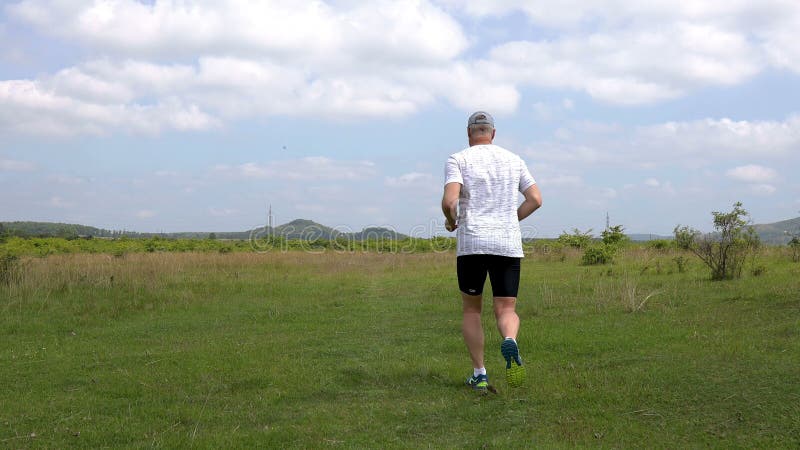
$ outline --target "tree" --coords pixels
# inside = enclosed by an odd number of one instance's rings
[[[585,250],[582,259],[582,264],[587,265],[604,264],[611,263],[617,251],[625,242],[629,241],[628,236],[624,234],[624,228],[621,224],[612,227],[610,226],[601,232],[601,243],[588,246]]]
[[[792,262],[800,262],[800,226],[794,232],[784,231],[787,235],[792,237],[788,243],[789,248],[792,250]]]
[[[712,271],[712,280],[726,280],[740,277],[745,262],[748,255],[755,252],[760,244],[759,240],[753,229],[749,224],[749,214],[743,208],[740,201],[733,204],[733,210],[727,213],[717,212],[712,212],[715,232],[707,235],[701,235],[695,230],[688,230],[694,236],[689,249],[698,256]]]
[[[617,246],[623,244],[629,240],[628,236],[624,234],[624,227],[621,225],[617,225],[615,226],[609,227],[601,233],[601,237],[604,244],[613,246]]]
[[[683,226],[677,225],[673,231],[675,239],[674,241],[677,248],[685,250],[690,250],[695,239],[698,236],[699,232],[687,226]]]
[[[789,246],[792,250],[792,261],[796,262],[800,262],[800,237],[795,236],[789,241]]]

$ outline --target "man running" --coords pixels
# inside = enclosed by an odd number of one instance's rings
[[[463,301],[463,316],[462,331],[473,365],[473,373],[465,383],[482,392],[489,387],[484,361],[484,335],[481,323],[482,291],[488,272],[493,294],[493,307],[498,329],[504,340],[501,345],[501,352],[506,362],[506,378],[510,386],[518,386],[525,379],[525,371],[516,340],[520,322],[515,307],[520,277],[520,259],[524,257],[519,223],[542,205],[541,194],[524,161],[517,155],[492,143],[495,136],[494,120],[487,112],[479,111],[469,116],[467,131],[470,147],[450,156],[446,163],[444,192],[442,206],[448,231],[457,230],[457,278]],[[518,206],[518,191],[524,195],[524,201]]]

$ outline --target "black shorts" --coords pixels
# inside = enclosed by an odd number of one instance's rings
[[[463,293],[470,295],[481,295],[487,274],[488,272],[494,297],[517,297],[520,278],[520,258],[486,254],[461,255],[457,257],[457,272],[459,288]]]

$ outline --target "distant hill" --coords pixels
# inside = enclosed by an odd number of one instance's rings
[[[626,235],[632,240],[630,241],[641,242],[656,240],[665,239],[669,240],[675,238],[672,236],[666,236],[654,234],[634,233]]]
[[[268,233],[288,239],[299,239],[304,240],[340,238],[358,241],[367,239],[400,240],[409,237],[385,227],[369,227],[357,232],[330,227],[305,219],[297,219],[285,224],[277,226],[270,230],[266,227],[251,230],[230,232],[186,232],[164,233],[142,233],[124,230],[109,230],[77,224],[20,221],[14,222],[0,222],[0,228],[13,235],[25,237],[62,237],[66,238],[85,237],[96,237],[113,238],[120,237],[139,238],[160,237],[176,239],[203,239],[212,236],[218,239],[228,239],[245,240],[254,234],[261,237]],[[794,234],[800,234],[800,217],[791,219],[768,224],[757,224],[753,226],[763,243],[774,245],[786,245]],[[641,233],[627,234],[634,241],[647,241],[657,239],[672,239],[672,236]]]
[[[119,237],[140,238],[160,237],[175,239],[202,239],[207,238],[247,240],[254,234],[261,236],[269,234],[287,239],[295,239],[306,240],[340,238],[358,241],[368,239],[383,239],[399,240],[409,237],[384,227],[369,227],[357,232],[352,232],[348,230],[336,229],[305,219],[297,219],[288,223],[274,227],[271,231],[268,227],[251,230],[235,232],[185,232],[163,233],[142,233],[124,230],[107,230],[89,226],[74,224],[42,222],[0,222],[0,226],[9,234],[22,237],[62,237],[66,238],[87,237],[94,237],[115,238]]]
[[[754,224],[753,226],[762,243],[773,245],[786,245],[791,239],[793,235],[800,235],[800,217],[768,224]],[[673,239],[673,236],[664,236],[649,234],[627,234],[632,241],[647,241],[657,239]]]
[[[0,224],[9,234],[26,237],[75,237],[80,236],[109,237],[113,236],[115,232],[84,225],[60,223],[17,221],[15,222],[0,222]]]
[[[762,242],[775,245],[783,245],[788,243],[791,239],[793,235],[800,235],[800,217],[792,219],[786,220],[768,224],[760,224],[754,225],[755,230]]]
[[[358,241],[368,239],[388,239],[397,240],[409,237],[387,228],[379,227],[371,227],[365,228],[359,232],[349,232],[348,230],[328,227],[310,220],[302,219],[297,219],[288,223],[275,227],[272,234],[278,236],[288,239],[299,239],[303,240],[344,238]],[[260,232],[265,232],[265,229],[261,229]]]

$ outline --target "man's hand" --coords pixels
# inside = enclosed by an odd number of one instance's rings
[[[447,231],[451,232],[456,230],[458,226],[456,222],[452,222],[448,220],[446,220],[445,227]]]

